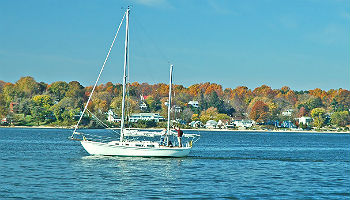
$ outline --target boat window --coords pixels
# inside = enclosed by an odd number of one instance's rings
[[[136,144],[135,146],[140,147],[144,146],[141,144]]]
[[[156,147],[153,145],[147,145],[147,147]]]
[[[127,144],[126,142],[125,146],[129,146],[128,142]]]
[[[119,143],[115,143],[115,145],[119,145]]]

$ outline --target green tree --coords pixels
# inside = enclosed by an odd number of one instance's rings
[[[208,96],[208,101],[207,99],[208,105],[209,107],[213,107],[218,109],[219,110],[223,105],[223,100],[221,100],[217,94],[217,92],[216,91],[212,91]]]
[[[3,89],[3,98],[6,103],[7,106],[17,98],[17,92],[14,84],[10,83],[6,83]]]
[[[320,128],[325,124],[326,118],[326,112],[324,108],[315,108],[311,111],[311,115],[314,121],[314,126],[318,127],[316,128]]]
[[[331,116],[331,122],[332,124],[340,127],[344,127],[348,124],[350,123],[350,118],[349,111],[337,111],[339,112],[334,112]]]
[[[39,106],[35,106],[31,108],[31,114],[33,118],[37,123],[37,125],[40,125],[40,121],[41,122],[45,120],[45,117],[47,113],[43,107]]]
[[[40,90],[40,88],[39,84],[35,81],[33,77],[28,76],[26,77],[22,77],[15,83],[15,87],[17,92],[17,96],[20,98],[27,97],[31,97],[34,95],[38,94]]]
[[[48,95],[37,95],[33,97],[32,100],[34,104],[31,108],[31,113],[34,120],[38,122],[38,126],[40,122],[45,121],[46,117],[48,117],[49,116],[51,112],[50,107],[51,109],[51,105],[53,105],[51,97]]]
[[[74,108],[74,101],[72,98],[66,97],[65,97],[58,103],[51,107],[52,112],[53,110],[54,115],[58,121],[72,123],[74,120],[74,115],[79,113],[80,111],[80,109],[78,108]]]
[[[226,114],[220,113],[216,115],[215,120],[215,121],[224,120],[230,120],[230,116],[229,116]]]
[[[8,110],[6,102],[4,98],[4,95],[0,93],[0,116],[1,118],[6,116],[8,114]]]
[[[30,115],[31,113],[31,109],[33,106],[33,102],[32,100],[28,98],[26,98],[22,99],[19,103],[18,108],[18,112],[24,114],[24,118],[26,115]]]
[[[53,104],[52,99],[49,95],[37,95],[32,98],[32,99],[35,105],[38,106],[43,107],[43,108],[48,110]]]
[[[69,81],[68,87],[68,91],[66,93],[66,97],[70,97],[75,99],[80,98],[82,98],[84,95],[85,91],[83,86],[77,81],[71,81],[70,83]]]
[[[315,108],[319,108],[323,106],[323,105],[322,101],[320,97],[314,97],[316,98],[312,98],[306,102],[306,104],[309,110],[313,110]]]
[[[59,101],[64,98],[67,91],[68,91],[69,87],[67,83],[63,81],[59,81],[52,83],[50,87],[49,88],[49,92],[54,96],[55,100]]]
[[[162,106],[161,108],[161,102],[158,96],[152,97],[153,96],[149,97],[146,100],[146,104],[148,105],[151,112],[156,112],[160,110],[161,110]]]

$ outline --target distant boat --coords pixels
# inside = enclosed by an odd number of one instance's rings
[[[80,142],[83,147],[89,154],[94,155],[119,156],[130,156],[153,157],[184,157],[188,155],[192,148],[192,144],[199,139],[199,134],[184,134],[183,137],[187,138],[183,146],[177,146],[175,141],[171,142],[169,137],[172,135],[178,134],[170,130],[170,113],[171,103],[172,77],[173,65],[170,66],[169,96],[168,107],[168,119],[166,131],[160,132],[155,132],[135,130],[127,130],[125,127],[125,110],[127,73],[126,72],[126,68],[128,64],[128,59],[129,17],[130,9],[128,8],[125,13],[117,31],[102,68],[86,104],[70,139],[81,141]],[[89,138],[82,132],[77,132],[78,127],[90,101],[109,55],[124,19],[124,16],[126,19],[125,50],[124,63],[123,88],[121,125],[120,130],[120,139],[117,141],[106,141],[106,142]],[[151,137],[160,137],[160,141],[126,139],[126,137],[138,137],[136,136]]]

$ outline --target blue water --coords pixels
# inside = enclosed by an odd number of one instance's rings
[[[350,134],[302,133],[269,133],[225,132],[199,132],[203,136],[195,145],[188,158],[141,158],[101,157],[89,156],[78,143],[67,139],[71,135],[71,130],[53,129],[36,129],[0,128],[0,199],[136,199],[350,199]],[[87,130],[92,133],[102,130]]]

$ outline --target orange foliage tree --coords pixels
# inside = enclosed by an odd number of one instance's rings
[[[251,119],[257,122],[264,122],[268,119],[269,115],[269,108],[267,104],[266,104],[262,101],[256,101],[249,114],[250,119]]]

